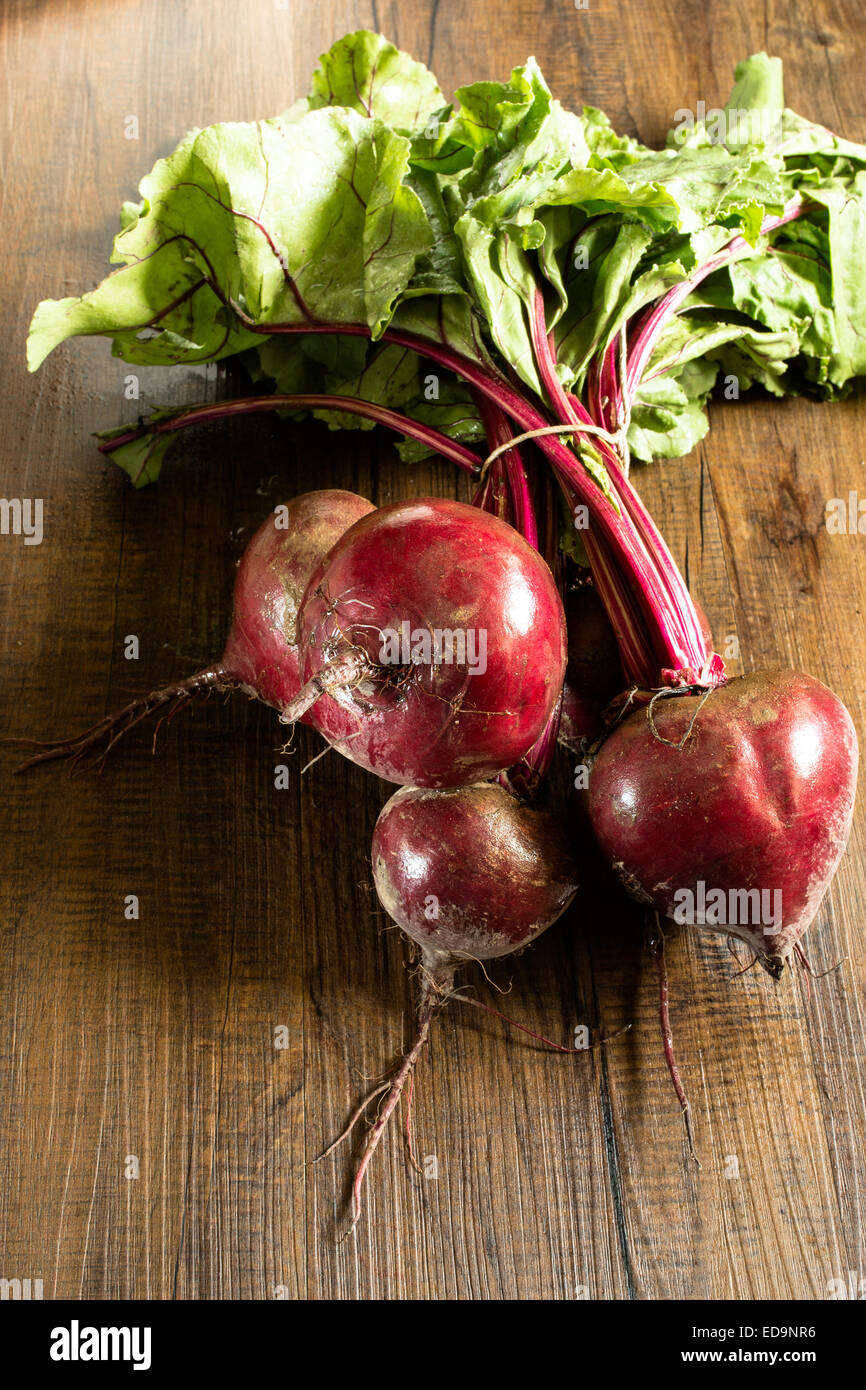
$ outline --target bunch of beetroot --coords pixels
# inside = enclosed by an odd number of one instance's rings
[[[109,332],[127,362],[204,362],[242,352],[270,393],[163,412],[104,437],[100,447],[141,484],[155,478],[169,441],[184,427],[264,410],[325,413],[331,424],[360,420],[397,430],[408,449],[449,458],[475,481],[473,506],[426,497],[379,508],[344,491],[313,492],[275,510],[250,543],[236,581],[233,628],[219,663],[130,704],[77,737],[43,745],[26,764],[108,751],[126,730],[155,713],[162,719],[213,689],[239,688],[273,706],[287,725],[303,719],[348,758],[399,788],[381,812],[373,839],[373,875],[380,902],[418,949],[418,1033],[391,1076],[357,1107],[347,1131],[379,1100],[355,1174],[354,1219],[368,1162],[410,1078],[436,1012],[454,993],[456,967],[520,951],[562,914],[578,889],[572,829],[550,809],[544,785],[558,742],[580,757],[592,836],[626,892],[646,906],[659,973],[665,1055],[687,1116],[670,1040],[661,917],[740,939],[775,980],[792,954],[808,967],[800,942],[841,859],[851,826],[858,760],[856,733],[842,701],[812,676],[783,670],[730,678],[670,552],[630,479],[630,452],[684,453],[724,352],[775,391],[785,362],[800,361],[798,379],[839,394],[865,366],[853,274],[826,265],[842,328],[817,354],[807,313],[775,333],[765,318],[779,275],[797,276],[798,249],[856,244],[825,233],[864,192],[865,152],[783,109],[779,65],[759,54],[738,70],[737,105],[778,117],[753,150],[715,147],[706,135],[656,153],[610,131],[599,112],[564,113],[531,61],[504,85],[462,89],[460,111],[444,106],[432,75],[374,34],[347,35],[324,59],[309,99],[276,121],[195,131],[142,183],[142,205],[126,208],[114,255],[123,266],[89,295],[40,305],[30,333],[31,367],[73,333]],[[655,426],[654,393],[664,381],[676,405],[667,437]],[[420,394],[421,364],[432,369],[443,399]]]
[[[375,508],[363,498],[337,490],[308,493],[276,509],[251,540],[237,573],[232,629],[220,662],[133,702],[77,737],[45,743],[24,765],[109,751],[124,732],[155,713],[164,718],[212,689],[240,689],[274,707],[286,725],[303,719],[347,758],[401,788],[386,804],[375,827],[371,867],[380,902],[418,951],[418,1023],[414,1040],[389,1077],[359,1104],[341,1138],[378,1101],[354,1174],[353,1225],[361,1213],[361,1188],[370,1159],[409,1081],[437,1009],[456,996],[453,977],[461,962],[494,960],[525,948],[566,910],[579,886],[573,833],[546,805],[542,788],[558,740],[581,757],[588,776],[588,814],[597,845],[627,892],[651,911],[650,941],[659,964],[664,1049],[691,1136],[688,1107],[671,1048],[660,916],[740,938],[775,980],[793,951],[807,965],[799,940],[813,918],[848,841],[856,783],[857,741],[847,709],[828,688],[807,675],[785,670],[730,679],[671,556],[627,476],[627,460],[603,410],[596,416],[561,389],[540,303],[536,358],[552,405],[543,413],[496,380],[474,387],[491,449],[485,462],[467,452],[455,461],[479,478],[473,506],[432,497]],[[588,563],[579,567],[560,552],[557,490],[570,511],[583,506],[591,523],[581,532]],[[581,444],[603,457],[609,484],[600,490],[581,462]],[[168,421],[174,429],[198,419],[193,410]],[[411,434],[413,421],[392,422]]]
[[[589,772],[588,809],[596,841],[626,890],[656,913],[677,918],[682,898],[717,903],[722,911],[677,919],[739,936],[776,980],[814,914],[848,840],[856,778],[857,742],[848,712],[833,693],[811,677],[787,671],[729,679],[708,647],[706,624],[679,581],[676,600],[691,620],[660,619],[649,600],[607,556],[592,576],[572,570],[564,609],[554,529],[535,524],[539,510],[550,513],[549,479],[533,490],[520,455],[494,455],[473,505],[424,497],[375,509],[364,499],[340,490],[312,492],[276,509],[251,540],[237,574],[232,629],[219,663],[132,703],[77,737],[45,744],[25,764],[108,751],[125,731],[155,712],[165,717],[211,689],[240,689],[274,707],[287,725],[303,718],[349,759],[400,788],[381,811],[373,837],[372,868],[379,901],[418,951],[418,1021],[415,1039],[390,1076],[354,1112],[343,1139],[375,1100],[379,1106],[358,1160],[353,1188],[353,1225],[360,1215],[362,1182],[374,1150],[413,1073],[436,1011],[455,995],[454,974],[461,962],[494,960],[525,948],[566,910],[579,886],[573,831],[538,799],[558,736],[581,755]],[[657,669],[654,681],[629,668],[633,649],[609,622],[601,602],[609,593],[612,620],[635,601],[630,640],[650,671],[657,650],[688,653],[688,669]],[[643,563],[663,558],[668,583],[675,568],[643,512]],[[663,960],[659,954],[666,1055],[688,1121],[687,1104],[670,1047]],[[729,904],[754,902],[767,916],[731,914]],[[533,545],[513,525],[519,498]],[[621,474],[621,498],[636,496]]]
[[[856,784],[857,742],[850,716],[835,694],[810,676],[785,670],[730,679],[664,542],[628,479],[615,435],[558,386],[550,341],[539,325],[537,362],[560,421],[506,398],[510,411],[475,385],[492,449],[484,466],[463,457],[460,465],[481,474],[473,505],[424,497],[375,509],[364,499],[338,490],[309,493],[275,510],[249,543],[236,579],[232,628],[221,661],[186,679],[134,701],[78,736],[45,744],[24,765],[109,751],[125,731],[157,712],[164,718],[210,690],[239,688],[273,706],[287,725],[303,719],[347,758],[401,788],[383,808],[373,835],[373,877],[380,902],[418,950],[418,1015],[416,1037],[389,1077],[359,1104],[341,1138],[378,1102],[354,1173],[353,1225],[360,1217],[362,1185],[371,1157],[411,1078],[435,1014],[455,993],[454,976],[461,962],[493,960],[523,949],[564,913],[579,887],[572,832],[539,798],[558,739],[581,757],[588,776],[588,814],[597,844],[625,890],[652,913],[650,939],[659,968],[665,1054],[691,1137],[688,1104],[672,1052],[660,916],[741,938],[775,980],[793,951],[808,966],[800,944],[848,842]],[[592,523],[582,533],[589,566],[577,568],[559,552],[556,486],[570,509],[584,505]],[[581,437],[603,456],[610,483],[603,493],[579,461]],[[531,426],[515,444],[512,423]]]

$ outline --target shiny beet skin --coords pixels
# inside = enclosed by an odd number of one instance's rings
[[[380,813],[373,835],[372,861],[375,886],[382,906],[399,926],[427,952],[456,958],[493,959],[521,949],[553,923],[569,905],[578,887],[576,865],[561,822],[548,812],[521,803],[497,783],[484,783],[448,790],[427,790],[406,786],[394,794]]]
[[[360,518],[374,510],[371,502],[350,492],[334,489],[304,493],[287,504],[284,526],[277,527],[277,517],[273,512],[250,540],[238,569],[234,590],[233,619],[222,665],[263,701],[281,710],[297,694],[301,684],[296,629],[299,606],[310,577],[338,539]]]
[[[701,695],[656,699],[651,712],[642,707],[614,729],[601,748],[590,773],[589,810],[596,839],[626,890],[670,918],[738,936],[750,946],[769,973],[778,979],[786,958],[813,918],[845,848],[851,826],[858,762],[857,737],[848,711],[835,694],[817,680],[795,671],[780,671],[739,677],[711,692],[699,709]],[[681,748],[675,747],[683,738],[694,716],[693,730]]]
[[[448,499],[420,499],[388,505],[358,522],[335,546],[311,581],[300,614],[303,680],[319,675],[328,662],[355,652],[365,655],[366,669],[356,680],[323,694],[309,712],[309,721],[345,756],[387,780],[427,787],[457,786],[488,778],[516,763],[539,736],[559,696],[566,662],[564,613],[556,587],[545,561],[508,524],[475,508]],[[454,633],[459,642],[431,660],[422,653],[386,651],[385,636],[405,632],[447,644]]]

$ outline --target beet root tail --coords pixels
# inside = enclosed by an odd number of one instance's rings
[[[630,1029],[631,1024],[626,1024],[615,1033],[583,1048],[565,1046],[535,1031],[482,1001],[471,996],[460,992],[451,992],[449,1000],[457,1000],[482,1010],[503,1021],[509,1026],[517,1029],[543,1045],[548,1050],[570,1055],[581,1055],[614,1039]]]
[[[681,1106],[690,1156],[700,1169],[701,1166],[695,1148],[690,1104],[683,1085],[674,1052],[669,1010],[669,989],[664,947],[664,937],[658,913],[652,911],[648,916],[647,936],[649,948],[655,960],[659,987],[659,1015],[665,1059],[674,1089]]]
[[[410,1161],[419,1169],[412,1150],[409,1112],[411,1105],[415,1068],[428,1038],[431,1024],[436,1013],[447,1001],[453,981],[453,966],[431,971],[422,967],[422,985],[417,1014],[417,1027],[412,1044],[399,1061],[391,1078],[380,1083],[356,1107],[343,1131],[319,1157],[324,1158],[335,1150],[352,1132],[371,1104],[378,1099],[376,1117],[366,1136],[355,1170],[352,1183],[351,1218],[346,1237],[356,1228],[363,1211],[363,1193],[367,1171],[393,1113],[406,1091],[408,1098],[406,1128],[406,1139]]]
[[[765,956],[759,958],[759,962],[764,969],[776,983],[781,979],[785,966],[785,960],[777,956]]]
[[[368,657],[357,648],[352,648],[347,652],[325,663],[302,687],[296,696],[280,710],[280,722],[286,724],[295,724],[309,711],[322,695],[334,690],[349,688],[357,683],[371,669]]]
[[[222,666],[214,666],[134,700],[109,714],[81,733],[62,739],[42,741],[30,738],[5,738],[2,743],[24,745],[40,749],[17,767],[16,773],[24,772],[40,764],[61,759],[70,760],[70,773],[88,753],[101,748],[100,771],[115,744],[134,727],[159,711],[164,710],[154,732],[154,751],[158,734],[163,722],[170,721],[179,710],[216,689],[235,689],[242,683]]]

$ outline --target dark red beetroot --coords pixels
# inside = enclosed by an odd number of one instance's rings
[[[558,819],[547,812],[519,802],[496,783],[482,783],[454,790],[430,791],[406,786],[392,796],[380,815],[374,831],[372,857],[375,886],[382,906],[422,951],[431,968],[439,963],[453,975],[455,963],[465,959],[488,960],[520,950],[556,920],[574,896],[577,886],[575,861]]]
[[[328,1152],[345,1138],[373,1100],[378,1100],[376,1120],[365,1141],[353,1184],[353,1226],[361,1212],[361,1191],[367,1167],[424,1046],[434,1014],[452,997],[478,1005],[472,997],[452,993],[455,969],[466,960],[488,961],[522,950],[558,918],[570,903],[578,887],[576,864],[559,818],[520,802],[498,783],[482,783],[444,791],[404,787],[393,795],[382,810],[374,830],[372,856],[374,882],[381,905],[421,949],[418,1027],[414,1042],[398,1063],[393,1077],[377,1087],[355,1111],[346,1129]]]
[[[836,695],[814,678],[790,670],[738,677],[706,694],[663,696],[632,714],[613,730],[594,759],[590,779],[590,814],[598,843],[629,893],[669,917],[740,937],[777,980],[788,956],[813,918],[845,848],[850,830],[858,764],[857,737],[848,712]]]
[[[101,747],[106,754],[123,734],[138,723],[162,709],[164,718],[171,718],[179,708],[216,689],[240,689],[281,710],[300,690],[296,626],[299,606],[310,576],[330,549],[352,524],[375,509],[368,500],[347,491],[332,489],[306,493],[275,509],[253,536],[241,560],[234,587],[232,626],[222,660],[194,675],[149,694],[108,715],[80,735],[37,745],[43,750],[25,762],[20,770],[57,758],[71,758],[73,765],[92,748]],[[12,741],[37,744],[37,740]]]
[[[311,581],[300,612],[302,667],[308,689],[283,717],[298,717],[310,707],[310,722],[345,756],[389,781],[428,787],[455,786],[489,778],[517,763],[543,730],[559,695],[565,667],[565,624],[561,601],[546,562],[508,524],[475,508],[437,497],[388,505],[355,525],[336,545]],[[423,651],[438,637],[452,659]],[[412,640],[401,653],[395,644],[403,632]]]

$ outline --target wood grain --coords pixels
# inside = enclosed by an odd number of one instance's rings
[[[635,912],[590,883],[566,922],[493,979],[522,1023],[566,1040],[577,1023],[624,1036],[578,1060],[543,1054],[472,1009],[443,1016],[421,1070],[415,1109],[417,1152],[438,1159],[438,1180],[418,1180],[406,1168],[398,1135],[384,1143],[357,1238],[338,1245],[346,1191],[344,1159],[312,1162],[342,1122],[361,1084],[389,1063],[411,1024],[411,992],[402,943],[377,909],[368,871],[369,834],[388,789],[333,754],[299,775],[319,746],[306,730],[290,755],[291,789],[273,788],[281,733],[269,712],[238,699],[211,702],[165,731],[153,760],[146,734],[132,740],[101,777],[46,770],[15,780],[8,751],[0,763],[0,1277],[42,1278],[46,1297],[446,1299],[826,1298],[828,1279],[864,1276],[864,830],[859,816],[846,859],[809,939],[816,970],[846,961],[812,989],[735,973],[723,946],[679,934],[669,944],[675,1038],[695,1106],[702,1171],[689,1164],[657,1040],[654,976]],[[94,453],[90,432],[131,418],[120,366],[100,339],[63,346],[33,379],[23,369],[23,339],[35,301],[88,287],[103,275],[118,205],[190,125],[273,114],[303,92],[318,53],[348,28],[375,26],[433,66],[447,92],[463,81],[502,75],[534,51],[559,98],[602,105],[619,127],[659,141],[683,104],[724,100],[735,60],[763,46],[785,59],[788,103],[856,139],[866,139],[862,73],[865,26],[860,3],[593,0],[585,13],[563,0],[290,2],[211,0],[10,0],[0,15],[3,295],[0,312],[3,495],[45,499],[44,544],[0,537],[1,733],[49,735],[87,724],[134,690],[192,671],[222,648],[234,566],[251,529],[278,499],[310,486],[349,485],[380,501],[430,490],[463,495],[450,467],[401,467],[386,442],[253,419],[197,436],[156,487],[137,494]],[[640,485],[718,633],[738,635],[744,669],[793,662],[834,685],[863,731],[866,706],[863,538],[826,535],[823,502],[864,486],[862,395],[837,406],[753,400],[715,405],[708,440],[687,460],[642,471]],[[145,402],[177,403],[225,389],[216,370],[140,373]],[[140,637],[139,662],[123,660],[125,635]],[[140,920],[124,920],[126,895],[140,897]],[[139,139],[123,138],[128,114],[139,117]]]

